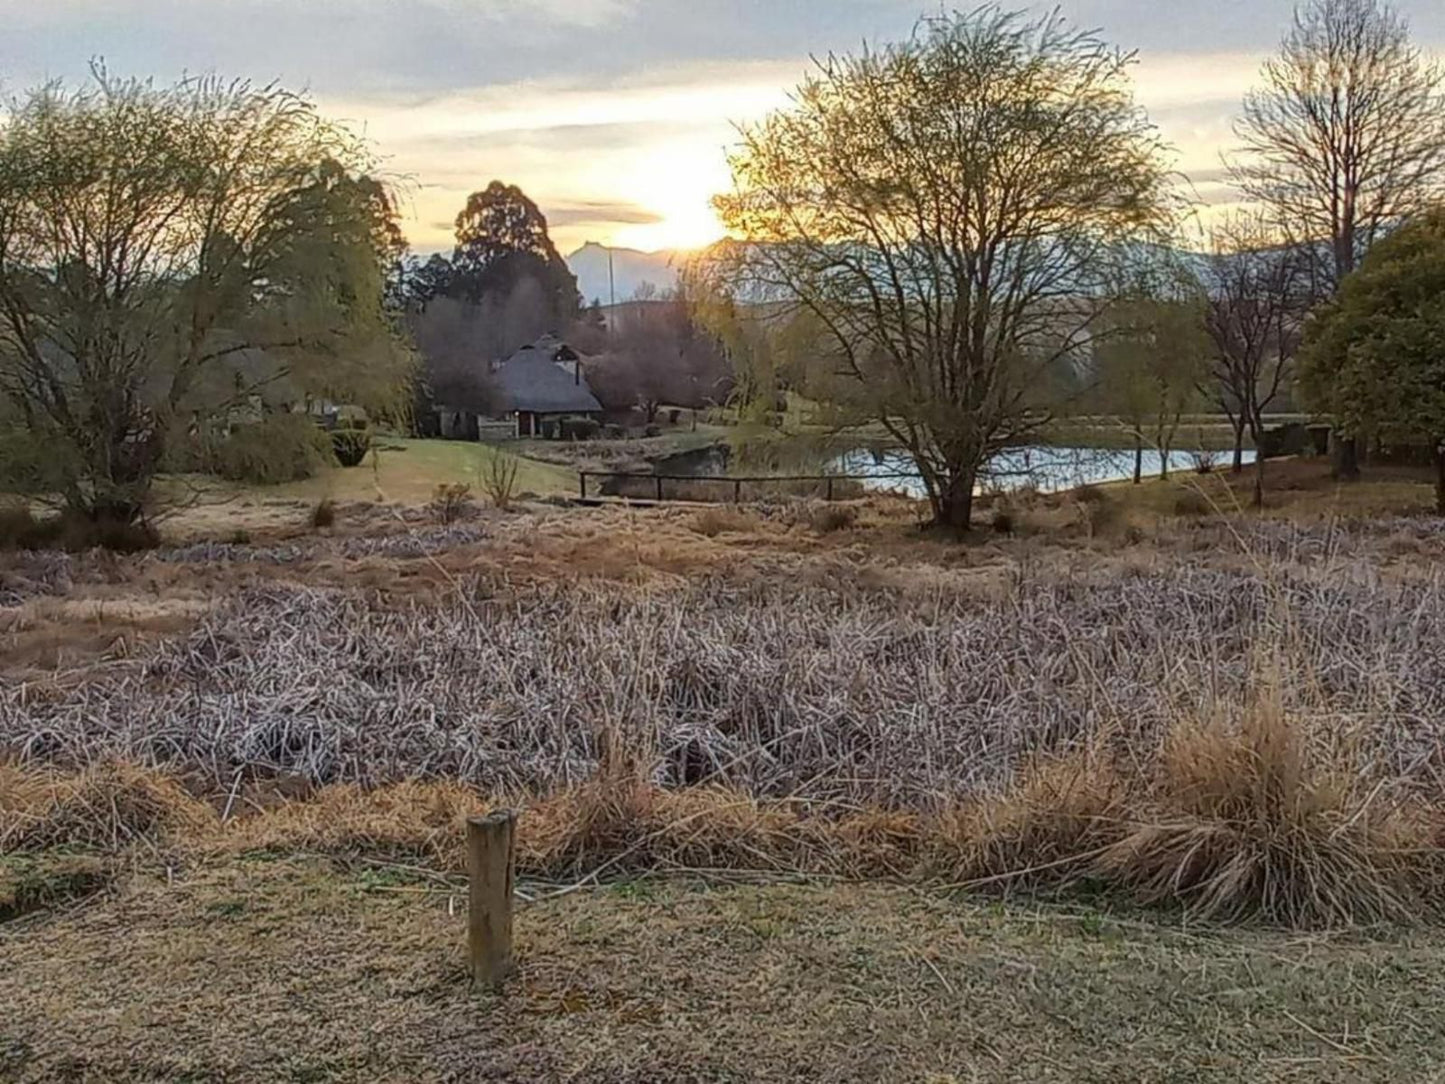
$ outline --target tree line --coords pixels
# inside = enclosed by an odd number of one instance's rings
[[[201,76],[165,86],[117,77],[98,64],[84,85],[45,84],[13,102],[0,132],[0,489],[57,501],[68,520],[93,526],[129,524],[144,515],[160,474],[199,471],[275,481],[303,475],[343,448],[306,417],[324,404],[344,404],[379,423],[407,428],[438,404],[490,413],[489,364],[547,331],[573,335],[597,356],[593,378],[609,406],[655,412],[661,402],[699,406],[728,398],[729,366],[720,345],[693,322],[687,298],[672,295],[624,326],[608,330],[596,308],[583,311],[574,278],[548,235],[545,217],[518,188],[497,182],[471,196],[457,217],[454,252],[423,261],[412,255],[399,223],[397,198],[365,144],[321,115],[310,99],[281,88]]]
[[[1133,95],[1128,73],[1136,57],[1052,14],[1035,17],[994,7],[924,18],[908,41],[822,59],[787,107],[743,129],[731,161],[734,187],[714,203],[731,236],[707,255],[703,272],[713,290],[766,312],[769,333],[789,344],[788,378],[845,423],[880,425],[918,464],[938,523],[966,528],[991,458],[1008,447],[1036,439],[1065,413],[1107,409],[1147,441],[1167,450],[1189,405],[1210,401],[1233,422],[1237,467],[1246,435],[1260,444],[1266,411],[1288,391],[1333,422],[1339,475],[1353,478],[1363,441],[1421,441],[1435,451],[1445,512],[1445,413],[1434,412],[1439,377],[1425,344],[1442,340],[1440,293],[1415,277],[1408,297],[1395,260],[1424,265],[1439,223],[1431,210],[1445,194],[1445,74],[1412,44],[1406,23],[1381,0],[1309,0],[1242,104],[1227,173],[1247,209],[1216,219],[1203,253],[1182,241],[1200,209],[1170,174],[1170,151]],[[1397,315],[1362,318],[1388,293]],[[1263,500],[1261,456],[1255,498]]]
[[[518,187],[495,182],[469,198],[455,222],[456,245],[450,258],[439,253],[423,261],[411,256],[398,268],[399,296],[420,360],[415,415],[418,420],[429,418],[438,407],[492,415],[505,408],[489,372],[489,363],[503,359],[547,333],[557,334],[582,355],[585,377],[604,408],[618,413],[636,409],[651,423],[662,404],[696,409],[727,403],[733,387],[732,368],[721,342],[696,322],[686,283],[664,293],[649,292],[607,319],[596,301],[585,308],[573,274],[549,237],[546,215]]]
[[[1383,0],[1309,0],[1242,105],[1228,173],[1249,209],[1217,220],[1203,253],[1180,243],[1197,203],[1180,190],[1167,147],[1131,91],[1132,55],[1052,14],[1038,17],[991,7],[924,18],[908,41],[822,59],[788,106],[743,129],[730,160],[735,187],[714,202],[730,236],[687,269],[680,293],[640,306],[627,325],[586,308],[534,202],[500,181],[472,195],[459,213],[451,256],[411,257],[394,198],[366,145],[322,116],[308,99],[279,87],[192,77],[168,87],[117,78],[98,65],[84,86],[44,85],[12,104],[0,138],[0,484],[58,498],[74,517],[128,522],[141,514],[158,473],[204,467],[248,431],[262,454],[280,443],[254,417],[290,422],[298,405],[342,401],[400,426],[439,404],[486,413],[496,407],[485,364],[549,330],[577,339],[603,402],[653,415],[659,405],[772,404],[780,388],[801,390],[838,424],[877,424],[918,463],[937,522],[966,528],[991,458],[1073,411],[1107,408],[1147,442],[1169,448],[1187,405],[1207,396],[1233,421],[1236,447],[1261,440],[1266,412],[1287,392],[1332,421],[1340,476],[1353,476],[1362,444],[1418,441],[1434,451],[1445,511],[1445,409],[1439,203],[1445,192],[1445,75],[1413,46],[1405,22]],[[313,441],[315,426],[290,426],[294,441]]]

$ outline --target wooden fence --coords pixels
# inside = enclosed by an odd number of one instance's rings
[[[885,472],[873,474],[848,474],[721,476],[692,475],[621,471],[579,471],[579,498],[584,501],[610,495],[603,492],[608,486],[604,481],[595,494],[588,491],[588,479],[609,479],[638,483],[647,490],[643,498],[658,501],[697,498],[679,496],[677,483],[684,483],[695,493],[699,487],[718,487],[726,494],[730,488],[733,503],[741,503],[744,486],[758,486],[794,488],[808,485],[825,500],[832,501],[840,492],[849,493],[853,484],[862,485],[869,482],[900,480],[918,481],[922,476],[917,472]]]

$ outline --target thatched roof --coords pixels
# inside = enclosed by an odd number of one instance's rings
[[[506,410],[542,413],[586,413],[599,412],[603,409],[585,381],[579,379],[555,361],[556,346],[541,343],[521,348],[499,365],[491,376]]]

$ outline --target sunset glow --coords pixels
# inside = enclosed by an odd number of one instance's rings
[[[520,185],[546,212],[557,247],[567,253],[589,241],[649,250],[703,246],[723,233],[709,200],[730,185],[725,152],[736,140],[735,124],[756,120],[785,103],[815,56],[906,36],[924,5],[914,0],[865,0],[842,6],[815,0],[749,8],[748,19],[723,0],[611,0],[382,3],[378,0],[323,0],[296,6],[258,0],[183,5],[173,0],[58,0],[40,5],[0,1],[8,16],[0,63],[8,91],[56,77],[83,79],[89,58],[104,55],[113,70],[168,79],[183,70],[209,71],[309,88],[323,110],[362,131],[401,194],[407,237],[420,253],[451,248],[454,218],[469,194],[495,178]],[[1136,91],[1205,204],[1219,208],[1234,201],[1219,160],[1232,141],[1231,120],[1288,17],[1289,3],[1240,5],[1226,0],[1227,14],[1163,5],[1133,7],[1128,0],[1070,0],[1061,13],[1079,25],[1096,26],[1124,48],[1137,48]],[[1425,51],[1438,55],[1445,44],[1445,9],[1430,0],[1406,0],[1403,6]]]

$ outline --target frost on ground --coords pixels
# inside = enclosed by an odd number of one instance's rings
[[[465,581],[439,604],[385,603],[362,591],[270,584],[232,596],[189,634],[65,688],[0,687],[0,745],[31,761],[79,764],[109,756],[199,770],[224,787],[246,766],[302,774],[318,782],[456,778],[487,787],[554,788],[592,774],[604,731],[643,760],[662,784],[721,781],[753,795],[919,808],[1000,783],[1035,751],[1061,749],[1099,735],[1147,749],[1181,716],[1237,713],[1267,685],[1287,707],[1339,730],[1358,728],[1369,757],[1394,776],[1425,780],[1445,766],[1445,584],[1438,575],[1385,576],[1373,563],[1348,559],[1353,534],[1260,524],[1251,529],[1246,560],[1210,562],[1177,552],[1136,567],[1100,560],[1081,572],[1033,574],[1020,564],[995,590],[966,590],[945,581],[908,590],[717,575],[673,585],[551,584],[500,594]]]

